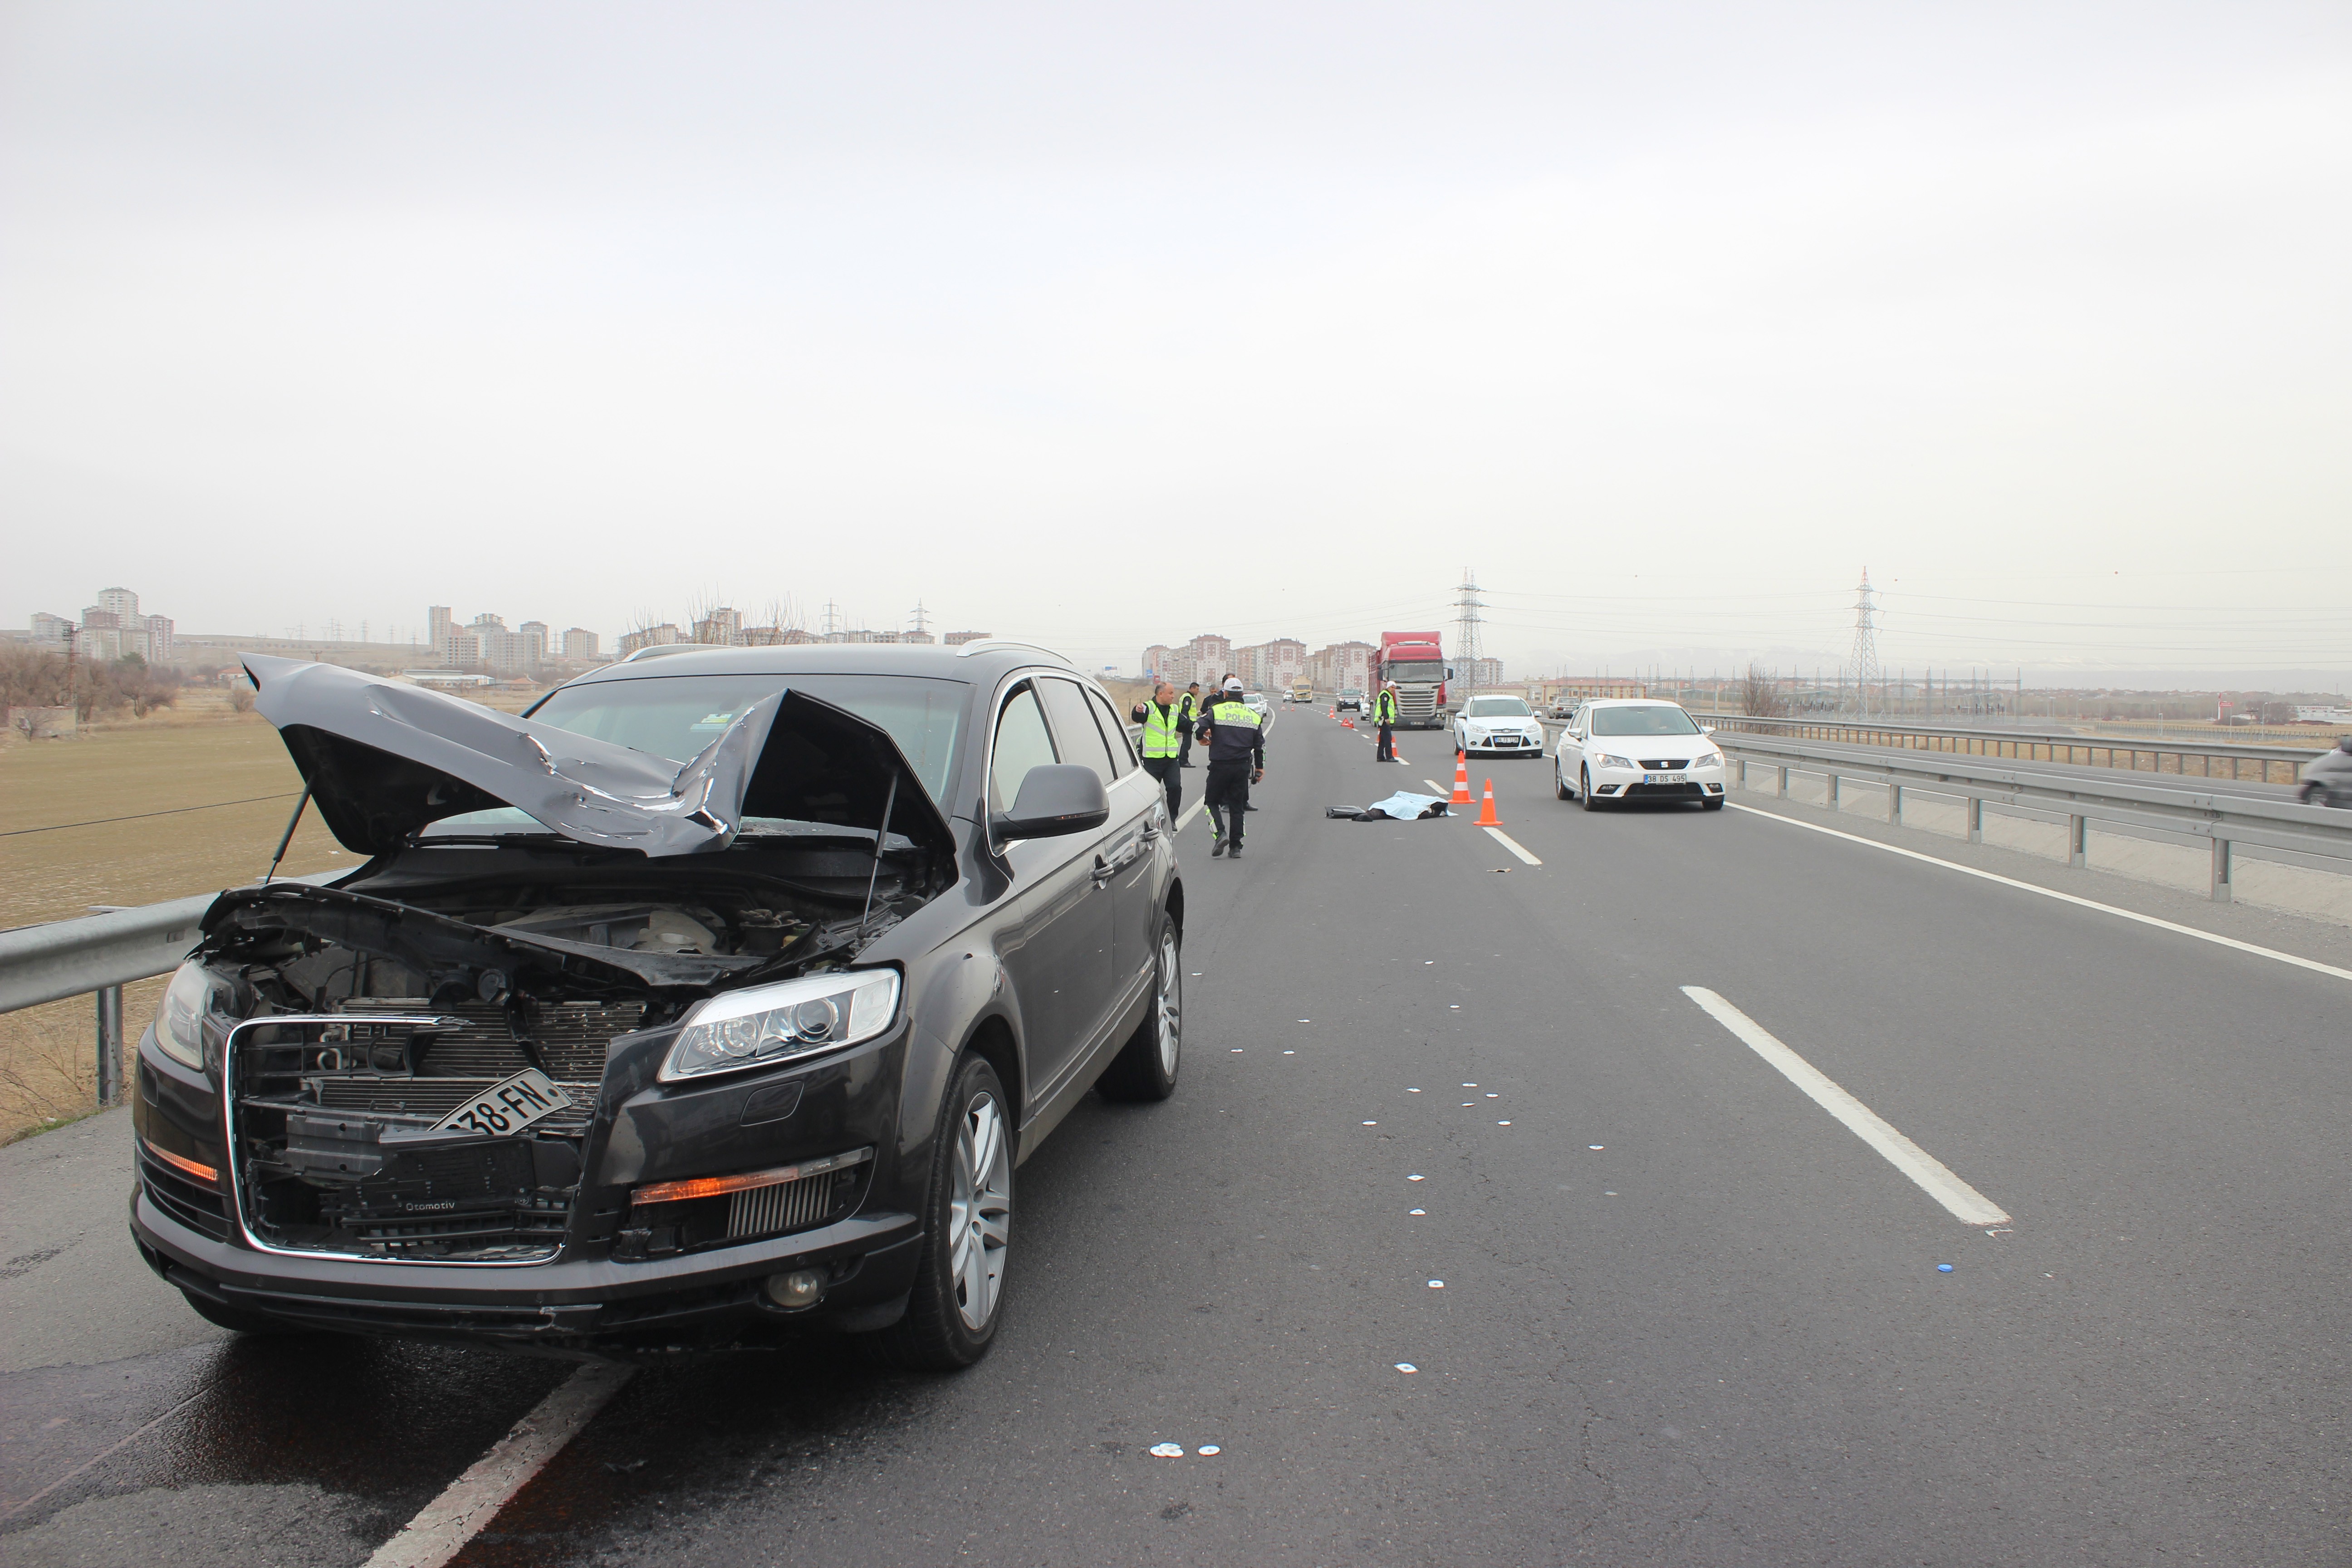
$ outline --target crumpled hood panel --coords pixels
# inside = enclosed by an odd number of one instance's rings
[[[501,712],[439,692],[329,665],[247,654],[259,711],[278,728],[326,823],[344,847],[373,856],[394,851],[432,821],[502,805],[520,809],[551,830],[582,843],[667,858],[724,849],[734,840],[758,774],[762,813],[834,822],[845,805],[873,828],[894,772],[902,779],[891,827],[941,845],[952,838],[887,733],[855,715],[801,694],[782,690],[751,706],[697,757],[685,763]],[[794,742],[764,774],[771,735]],[[824,805],[798,798],[811,794],[821,772]]]

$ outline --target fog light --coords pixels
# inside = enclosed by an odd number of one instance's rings
[[[824,1294],[824,1278],[821,1272],[814,1269],[798,1269],[768,1277],[764,1288],[769,1297],[775,1304],[787,1309],[801,1309],[815,1305]]]

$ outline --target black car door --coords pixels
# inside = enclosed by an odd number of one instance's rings
[[[999,848],[1012,873],[1006,918],[996,924],[997,958],[1013,984],[1021,1016],[1031,1107],[1042,1106],[1059,1088],[1104,1013],[1114,984],[1113,895],[1096,874],[1095,859],[1103,839],[1100,830],[1015,841]],[[1022,679],[1000,698],[992,737],[988,804],[991,814],[1009,811],[1030,768],[1066,760],[1055,749],[1034,679]]]
[[[1140,770],[1126,734],[1100,693],[1067,679],[1049,678],[1041,684],[1064,760],[1086,762],[1102,775],[1111,812],[1096,855],[1095,874],[1113,894],[1114,982],[1099,1025],[1110,1027],[1151,967],[1157,908],[1154,851],[1164,815],[1165,787]]]

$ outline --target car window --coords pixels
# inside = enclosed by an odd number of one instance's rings
[[[558,689],[530,711],[530,718],[565,731],[616,743],[683,763],[709,746],[746,708],[787,687],[847,710],[887,731],[932,798],[944,805],[969,689],[965,682],[929,677],[748,674],[648,677],[580,682]]]
[[[1003,705],[998,720],[991,767],[990,788],[992,812],[1007,812],[1017,798],[1020,785],[1031,768],[1057,762],[1043,713],[1031,686],[1025,682]]]
[[[1108,741],[1117,770],[1121,776],[1134,771],[1139,765],[1126,725],[1118,719],[1107,698],[1099,692],[1090,690],[1088,694],[1094,707],[1095,716]]]
[[[1592,733],[1606,736],[1649,736],[1690,735],[1698,733],[1698,728],[1682,707],[1667,704],[1608,706],[1593,710]]]
[[[1095,769],[1107,788],[1117,778],[1117,771],[1104,740],[1093,720],[1084,689],[1072,680],[1051,679],[1039,681],[1062,756],[1067,762],[1083,763]]]

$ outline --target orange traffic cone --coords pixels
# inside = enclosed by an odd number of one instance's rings
[[[1457,768],[1450,805],[1467,805],[1471,803],[1466,768],[1466,757],[1457,752]]]
[[[1345,727],[1352,730],[1356,728],[1355,722],[1352,717],[1341,720],[1341,724]]]
[[[1496,809],[1491,778],[1485,780],[1485,791],[1480,815],[1475,826],[1502,826]]]

